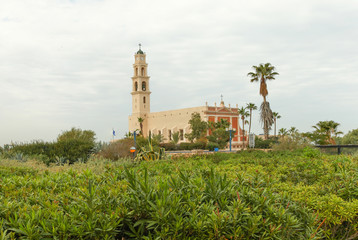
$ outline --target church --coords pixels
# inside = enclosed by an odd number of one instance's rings
[[[228,107],[224,105],[222,98],[219,106],[208,106],[207,102],[204,106],[194,107],[172,110],[157,112],[151,112],[150,99],[151,92],[150,89],[150,78],[148,75],[148,65],[146,61],[146,55],[141,49],[141,45],[139,45],[139,50],[134,54],[135,61],[133,65],[132,89],[131,93],[132,97],[132,115],[129,116],[129,131],[132,132],[140,128],[139,118],[143,119],[142,126],[144,138],[152,134],[162,134],[166,142],[170,141],[173,133],[179,132],[180,142],[186,142],[185,134],[191,131],[189,123],[188,123],[193,113],[199,113],[202,120],[209,122],[216,122],[222,119],[226,120],[231,124],[232,128],[237,130],[232,139],[232,148],[238,148],[242,143],[242,130],[240,129],[239,122],[238,105],[234,108],[229,105]],[[210,134],[209,129],[207,134]]]

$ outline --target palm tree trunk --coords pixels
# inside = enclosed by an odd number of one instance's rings
[[[245,146],[244,130],[244,118],[242,118],[243,127],[242,131],[243,141],[243,150]]]
[[[251,125],[252,113],[252,109],[250,109],[250,116],[249,129],[249,133],[251,133]]]
[[[274,120],[274,135],[276,138],[276,117]]]

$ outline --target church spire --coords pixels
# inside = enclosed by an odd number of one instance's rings
[[[139,49],[136,54],[144,54],[144,53],[141,49],[141,43],[139,43]]]

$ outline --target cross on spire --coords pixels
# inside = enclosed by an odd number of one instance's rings
[[[141,43],[139,43],[139,50],[141,50]]]
[[[223,101],[223,95],[221,93],[221,101]]]

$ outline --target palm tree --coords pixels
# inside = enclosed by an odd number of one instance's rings
[[[244,149],[245,143],[245,137],[244,139],[245,132],[244,128],[245,124],[245,118],[249,116],[249,112],[246,111],[246,108],[242,107],[238,109],[239,116],[240,114],[241,116],[243,129],[242,127],[243,146]]]
[[[296,127],[292,126],[288,131],[288,132],[291,136],[296,134],[300,132],[298,130]]]
[[[273,112],[274,122],[274,135],[276,138],[276,123],[277,119],[280,119],[281,117],[278,112]]]
[[[281,128],[282,129],[279,129],[278,133],[283,139],[288,133],[288,132],[286,128]]]
[[[275,67],[270,64],[271,63],[269,63],[263,64],[258,65],[260,66],[255,66],[251,67],[256,71],[252,72],[247,73],[249,74],[247,75],[251,77],[250,82],[260,81],[260,90],[259,92],[262,97],[263,95],[263,100],[264,100],[260,107],[260,112],[261,114],[260,119],[263,124],[264,133],[265,135],[265,139],[268,139],[269,131],[274,121],[273,122],[273,117],[272,112],[270,108],[269,102],[265,101],[268,94],[267,86],[266,81],[269,80],[274,80],[276,75],[279,73],[275,72]]]
[[[144,119],[140,117],[138,117],[138,121],[140,125],[140,134],[143,135],[143,125]]]
[[[178,130],[177,132],[173,132],[172,137],[172,142],[176,145],[177,145],[180,139],[180,133]]]
[[[251,126],[252,116],[252,112],[253,110],[257,110],[257,106],[253,103],[247,103],[247,104],[246,108],[250,110],[250,114],[249,127],[249,133],[251,133]]]
[[[336,144],[334,138],[333,140],[333,136],[336,137],[340,134],[344,134],[342,132],[337,129],[340,124],[331,120],[329,121],[320,121],[312,128],[315,128],[317,133],[325,136],[327,143],[334,144]]]

